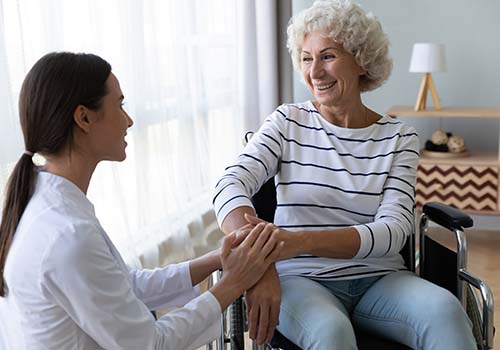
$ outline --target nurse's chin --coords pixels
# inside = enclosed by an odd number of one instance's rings
[[[121,162],[125,160],[127,156],[125,150],[120,154],[118,154],[110,156],[102,160],[104,160],[117,162]]]

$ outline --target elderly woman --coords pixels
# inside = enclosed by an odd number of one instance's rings
[[[314,97],[313,101],[281,105],[270,115],[233,165],[228,167],[216,187],[214,198],[215,211],[224,232],[229,232],[247,223],[258,224],[250,199],[267,180],[274,177],[277,193],[277,208],[274,222],[279,228],[276,234],[286,242],[282,252],[283,260],[270,268],[259,282],[247,294],[250,336],[261,343],[270,339],[279,318],[278,330],[303,349],[357,349],[353,325],[418,349],[475,349],[475,344],[470,323],[459,302],[451,293],[408,272],[399,253],[413,229],[415,201],[414,194],[419,145],[416,131],[400,122],[379,114],[364,105],[360,95],[381,86],[390,74],[392,63],[388,55],[388,41],[377,19],[349,1],[331,0],[317,2],[291,20],[288,29],[288,45],[295,68],[301,72],[304,81]]]

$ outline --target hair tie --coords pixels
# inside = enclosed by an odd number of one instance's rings
[[[30,151],[26,150],[25,150],[23,154],[25,155],[29,155],[27,156],[33,157],[34,153]]]

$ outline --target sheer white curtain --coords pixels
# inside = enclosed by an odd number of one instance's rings
[[[241,109],[245,124],[246,130],[256,130],[267,116],[276,108],[279,100],[279,60],[278,49],[279,45],[278,0],[238,0],[239,36],[239,52],[242,53],[240,63],[240,92]]]
[[[278,103],[278,67],[276,22],[277,0],[70,0],[0,0],[0,194],[2,198],[8,175],[24,149],[18,118],[17,100],[23,78],[34,62],[46,53],[53,51],[91,52],[99,55],[110,62],[125,94],[125,108],[136,122],[128,134],[127,160],[121,163],[103,163],[98,166],[88,194],[104,227],[127,261],[132,265],[155,266],[192,257],[216,245],[220,236],[211,207],[211,193],[215,182],[225,166],[232,161],[241,148],[241,138],[245,130],[255,130]]]

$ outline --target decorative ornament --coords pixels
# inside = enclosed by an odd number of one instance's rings
[[[457,153],[464,152],[465,150],[465,142],[463,137],[459,136],[452,136],[448,138],[448,140],[447,145],[450,152]]]
[[[448,142],[448,137],[447,133],[440,129],[437,129],[432,135],[431,140],[434,145],[446,145]]]

